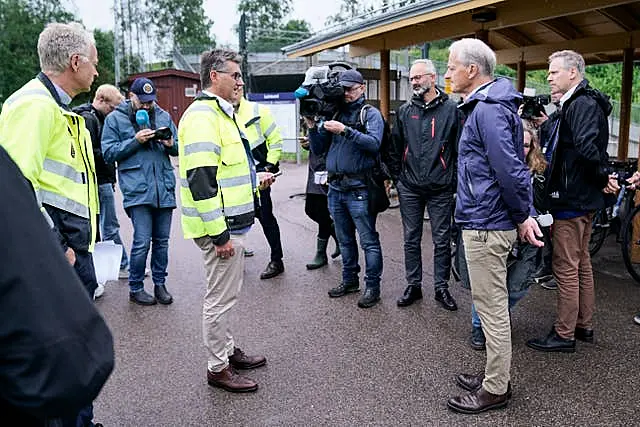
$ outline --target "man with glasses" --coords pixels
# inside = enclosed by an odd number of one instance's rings
[[[393,141],[391,153],[390,171],[398,190],[404,234],[404,251],[407,286],[402,297],[397,300],[398,307],[408,306],[422,298],[422,264],[421,243],[423,228],[423,219],[426,206],[431,220],[431,231],[434,250],[434,278],[435,300],[448,310],[457,310],[457,304],[448,289],[451,267],[451,230],[456,178],[457,145],[462,125],[462,116],[453,101],[448,98],[447,94],[436,86],[436,71],[432,61],[422,58],[414,62],[410,70],[409,77],[414,97],[399,108],[393,132]]]
[[[102,130],[106,116],[112,112],[125,99],[117,87],[107,84],[102,84],[96,91],[93,101],[74,108],[73,111],[84,117],[86,126],[91,137],[97,178],[100,209],[99,214],[99,222],[100,240],[107,241],[113,241],[117,244],[123,245],[119,231],[119,223],[116,215],[114,197],[116,177],[115,172],[115,164],[105,162],[102,152],[101,143]],[[128,266],[128,258],[123,246],[120,270],[126,272]],[[94,295],[97,299],[104,293],[104,283],[99,283]]]
[[[359,275],[358,251],[355,233],[358,232],[361,246],[365,255],[366,273],[365,278],[366,290],[357,303],[360,308],[374,307],[380,299],[380,281],[383,268],[383,263],[379,236],[376,230],[376,213],[368,210],[367,176],[375,165],[382,139],[384,128],[384,122],[381,114],[376,108],[368,106],[364,112],[366,89],[362,75],[357,70],[346,70],[340,74],[339,82],[344,88],[344,99],[335,118],[317,124],[313,118],[305,117],[305,121],[309,129],[309,139],[312,152],[317,155],[326,155],[326,165],[329,176],[328,204],[334,222],[343,262],[342,282],[336,287],[329,290],[329,296],[335,298],[359,291]]]
[[[242,57],[233,51],[218,49],[202,53],[200,69],[202,92],[185,112],[180,121],[180,166],[182,213],[181,219],[184,238],[193,239],[202,252],[207,282],[203,306],[203,330],[204,342],[208,352],[207,369],[207,384],[232,392],[255,392],[259,385],[251,379],[238,373],[236,369],[253,369],[266,365],[266,358],[262,356],[249,356],[237,347],[229,326],[229,315],[238,298],[244,279],[244,240],[254,222],[256,193],[269,187],[274,180],[271,172],[257,172],[249,143],[244,134],[244,125],[234,113],[232,102],[236,99],[244,84],[239,70]]]
[[[167,305],[173,303],[173,297],[167,290],[165,283],[168,263],[168,249],[172,212],[176,205],[175,189],[176,181],[169,156],[178,156],[178,144],[176,128],[168,112],[156,104],[156,88],[152,81],[146,78],[137,78],[130,86],[130,100],[121,104],[106,118],[102,138],[102,147],[105,161],[118,164],[118,181],[122,192],[125,211],[132,221],[134,230],[133,243],[130,256],[129,271],[130,301],[140,305],[153,305],[157,302]],[[154,296],[145,292],[143,283],[147,258],[151,247],[151,273],[154,286]],[[170,135],[155,136],[159,128],[168,128]]]

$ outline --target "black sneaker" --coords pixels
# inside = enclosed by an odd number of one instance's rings
[[[472,332],[470,339],[470,345],[473,349],[478,351],[482,351],[486,350],[486,340],[485,336],[481,327],[473,327]]]
[[[636,324],[640,325],[640,312],[634,316],[633,320]]]
[[[136,292],[130,292],[129,297],[130,301],[136,303],[136,304],[145,306],[154,305],[157,303],[155,297],[149,294],[143,289],[143,290]]]

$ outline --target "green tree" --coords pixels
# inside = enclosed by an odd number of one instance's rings
[[[206,17],[203,6],[203,0],[146,0],[152,12],[152,21],[159,43],[166,46],[167,41],[171,49],[179,48],[184,51],[194,51],[198,53],[206,49],[210,49],[215,46],[215,39],[211,32],[213,21]]]
[[[374,6],[365,4],[366,2],[362,0],[343,0],[338,13],[330,16],[325,20],[325,25],[330,26],[339,23],[345,22],[350,19],[375,10]]]
[[[309,23],[304,20],[289,20],[287,23],[273,30],[265,30],[254,33],[254,37],[249,41],[248,48],[249,52],[277,52],[283,47],[305,39],[311,36],[312,32]]]
[[[237,9],[240,14],[245,14],[248,20],[247,37],[248,45],[250,51],[268,51],[277,50],[288,43],[279,44],[279,39],[288,38],[287,34],[291,35],[293,33],[286,33],[284,28],[288,23],[283,25],[284,18],[292,11],[292,0],[240,0]],[[294,29],[299,23],[291,24]],[[308,30],[308,24],[306,26]]]
[[[37,52],[37,44],[38,36],[48,22],[65,22],[73,20],[74,16],[67,11],[61,6],[59,1],[51,0],[0,0],[0,35],[0,55],[4,62],[0,76],[0,105],[12,93],[21,87],[39,71],[39,62]]]

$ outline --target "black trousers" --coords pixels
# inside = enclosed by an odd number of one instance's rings
[[[94,292],[98,285],[91,252],[85,251],[75,251],[76,259],[74,266],[74,268],[91,299],[93,299]]]
[[[258,217],[271,250],[271,261],[281,261],[283,257],[279,226],[273,212],[273,206],[271,198],[271,187],[264,190],[260,190],[260,214]]]
[[[305,203],[305,212],[309,218],[318,224],[318,238],[323,239],[328,239],[331,235],[333,222],[328,209],[328,199],[326,195],[320,194],[307,193]]]
[[[452,192],[445,192],[437,194],[428,194],[416,192],[406,186],[400,181],[397,185],[400,203],[400,208],[404,234],[404,248],[406,280],[409,285],[422,286],[422,255],[421,246],[425,206],[429,212],[433,247],[433,277],[435,290],[448,289],[448,282],[450,278],[451,262],[451,245],[452,215],[454,199]]]

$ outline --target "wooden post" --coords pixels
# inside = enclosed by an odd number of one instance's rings
[[[634,48],[627,48],[623,50],[623,62],[622,77],[621,94],[620,107],[619,130],[617,158],[622,161],[627,159],[628,155],[629,142],[629,135],[631,120],[631,105],[632,95],[633,73],[633,64]]]
[[[517,90],[522,93],[524,91],[526,84],[526,62],[524,61],[519,61],[517,65]]]
[[[379,88],[380,110],[385,120],[389,120],[390,104],[390,50],[386,49],[380,51],[380,83]]]
[[[484,29],[480,29],[482,30],[477,30],[475,33],[475,38],[480,40],[484,42],[485,44],[489,45],[489,31]]]

